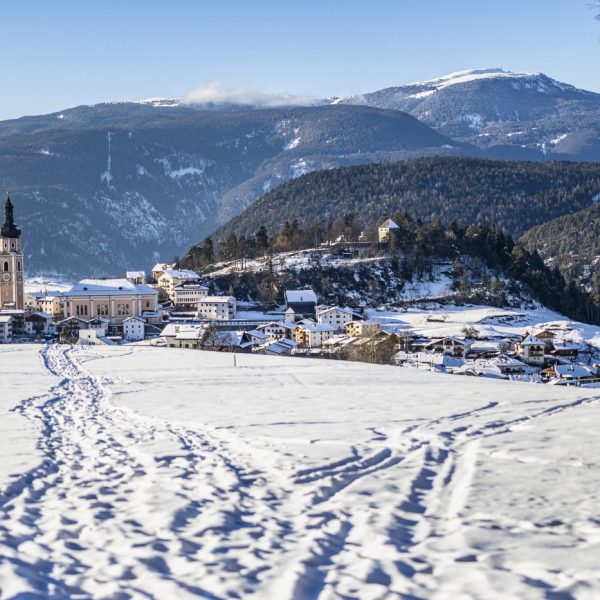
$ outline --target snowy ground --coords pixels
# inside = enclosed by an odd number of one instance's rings
[[[599,597],[600,519],[599,398],[590,390],[460,378],[357,363],[241,355],[234,366],[233,355],[146,347],[85,348],[28,346],[0,346],[2,376],[0,456],[0,597],[203,598],[538,598]],[[4,461],[15,452],[20,460]]]

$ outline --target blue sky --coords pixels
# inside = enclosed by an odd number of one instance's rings
[[[500,67],[515,71],[540,71],[568,83],[600,92],[600,21],[594,20],[589,0],[306,0],[291,2],[284,0],[42,0],[9,0],[0,2],[0,21],[3,25],[0,40],[0,119],[55,111],[75,105],[115,100],[132,100],[153,96],[180,96],[214,81],[227,88],[247,88],[269,93],[285,93],[318,96],[346,95],[428,78],[467,68]]]

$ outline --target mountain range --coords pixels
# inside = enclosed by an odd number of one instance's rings
[[[394,161],[426,156],[457,156],[537,160],[600,160],[600,95],[575,88],[539,74],[516,74],[494,69],[462,72],[430,81],[400,86],[349,98],[316,101],[310,106],[264,108],[229,103],[191,104],[174,99],[156,99],[135,103],[112,103],[78,107],[55,113],[0,122],[0,184],[12,192],[27,251],[27,265],[29,274],[98,275],[119,273],[126,268],[147,268],[152,260],[171,259],[255,202],[262,195],[286,181],[312,171],[365,163]]]

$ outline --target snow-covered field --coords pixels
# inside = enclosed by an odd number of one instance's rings
[[[357,363],[244,355],[225,354],[143,347],[22,346],[0,346],[2,376],[0,458],[0,598],[46,598],[297,598],[592,598],[600,596],[600,518],[599,397],[589,390],[462,378]]]

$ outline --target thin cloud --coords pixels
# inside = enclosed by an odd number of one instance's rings
[[[225,88],[221,86],[219,82],[213,82],[207,85],[199,87],[183,96],[182,102],[186,104],[197,104],[201,105],[220,104],[225,104],[271,108],[289,106],[303,106],[315,104],[317,99],[308,95],[269,94],[254,90],[243,88]]]

